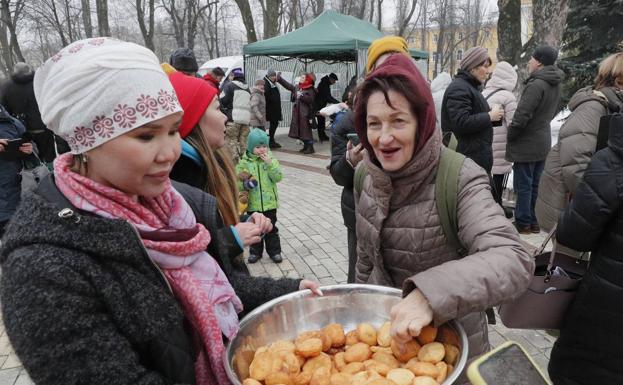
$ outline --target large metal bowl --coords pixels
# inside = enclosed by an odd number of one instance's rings
[[[275,299],[259,307],[247,315],[240,323],[240,331],[227,345],[225,361],[226,371],[231,382],[236,385],[242,385],[235,370],[235,358],[250,360],[255,349],[281,339],[294,340],[299,333],[309,330],[316,330],[334,322],[341,323],[346,331],[355,329],[358,323],[366,322],[378,327],[390,319],[390,309],[401,300],[401,291],[397,289],[373,285],[350,284],[326,286],[322,287],[323,297],[315,296],[308,290],[294,292]],[[456,331],[460,344],[461,355],[453,371],[442,385],[449,385],[455,382],[466,365],[468,352],[468,341],[464,330],[458,322],[450,322],[450,326]]]

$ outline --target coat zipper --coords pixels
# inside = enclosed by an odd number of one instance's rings
[[[140,235],[135,227],[131,223],[126,221],[126,222],[130,227],[137,237],[137,240],[142,251],[144,256],[150,261],[150,263],[159,274],[165,284],[174,296],[174,292],[162,270],[160,268],[149,256],[148,252],[141,240]]]

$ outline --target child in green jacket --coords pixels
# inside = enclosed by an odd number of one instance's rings
[[[267,252],[271,260],[276,263],[282,262],[280,239],[276,224],[277,220],[278,196],[276,183],[282,180],[283,174],[277,159],[273,158],[268,146],[270,137],[261,129],[253,128],[247,138],[247,150],[240,160],[236,167],[237,175],[246,172],[257,180],[257,186],[249,189],[248,194],[248,204],[247,213],[260,212],[270,219],[273,225],[272,231],[266,234],[260,242],[251,246],[248,263],[256,263],[262,256],[265,242]],[[241,191],[246,188],[239,181],[239,187]]]

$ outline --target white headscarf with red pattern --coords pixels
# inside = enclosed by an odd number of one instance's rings
[[[55,133],[67,141],[73,154],[83,153],[131,130],[145,124],[182,110],[174,90],[154,53],[148,49],[139,45],[110,38],[92,38],[75,42],[64,48],[48,60],[36,71],[34,79],[34,89],[43,122]]]

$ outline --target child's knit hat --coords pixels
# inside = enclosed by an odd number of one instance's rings
[[[248,136],[247,145],[247,151],[251,154],[253,154],[253,151],[256,146],[262,145],[269,146],[269,137],[265,131],[257,128],[252,128]]]

